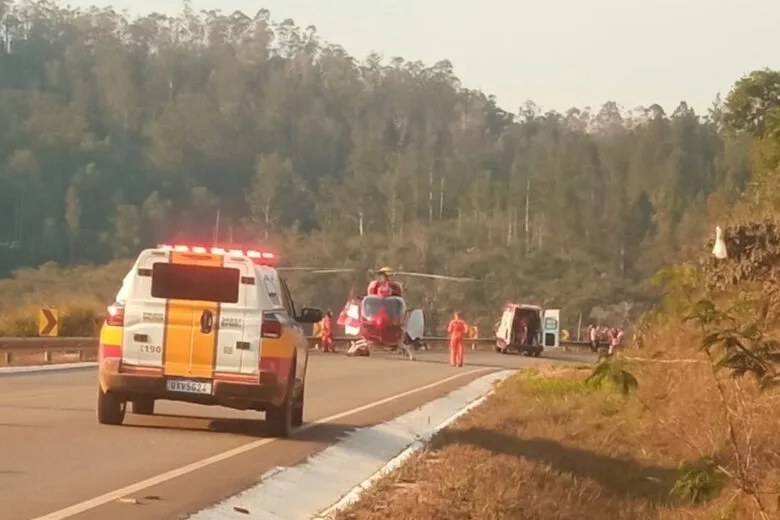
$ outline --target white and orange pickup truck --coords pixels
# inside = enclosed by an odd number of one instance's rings
[[[98,422],[117,426],[124,421],[127,402],[132,403],[133,414],[153,415],[156,399],[265,411],[268,432],[273,436],[286,437],[303,422],[304,393],[310,345],[301,324],[319,322],[323,312],[314,308],[303,308],[298,314],[287,285],[275,268],[277,258],[275,253],[265,251],[176,245],[164,245],[142,251],[125,277],[100,333],[99,354]]]

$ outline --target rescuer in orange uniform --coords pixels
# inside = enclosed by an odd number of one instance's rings
[[[332,316],[331,312],[327,311],[322,321],[322,336],[323,352],[335,352],[333,345],[333,339]]]
[[[468,326],[465,321],[461,319],[459,313],[456,312],[448,325],[448,329],[450,354],[450,363],[452,366],[463,367],[464,350],[464,339],[468,331]]]

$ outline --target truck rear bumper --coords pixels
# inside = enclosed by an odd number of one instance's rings
[[[166,376],[161,369],[132,368],[124,366],[120,369],[119,363],[106,360],[99,366],[99,380],[101,388],[104,392],[117,395],[127,400],[145,398],[177,401],[208,405],[219,405],[234,408],[264,410],[268,404],[279,405],[283,402],[287,387],[273,372],[262,372],[254,378],[226,374],[223,379],[218,375],[211,379],[191,378],[192,381],[212,384],[210,393],[193,393],[169,390],[167,385],[169,380],[182,380],[187,378]]]

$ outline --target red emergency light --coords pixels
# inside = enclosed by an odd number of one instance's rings
[[[227,255],[240,255],[249,257],[257,264],[272,267],[277,265],[278,261],[278,256],[273,252],[254,249],[246,249],[232,248],[177,245],[162,244],[157,247],[167,251],[182,252],[190,252],[198,254]]]

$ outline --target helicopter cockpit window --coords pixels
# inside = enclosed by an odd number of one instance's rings
[[[373,318],[378,313],[380,308],[384,308],[385,311],[390,318],[402,318],[406,309],[405,302],[401,298],[393,297],[386,298],[374,297],[368,296],[370,297],[365,298],[363,305],[363,316],[368,319]]]

